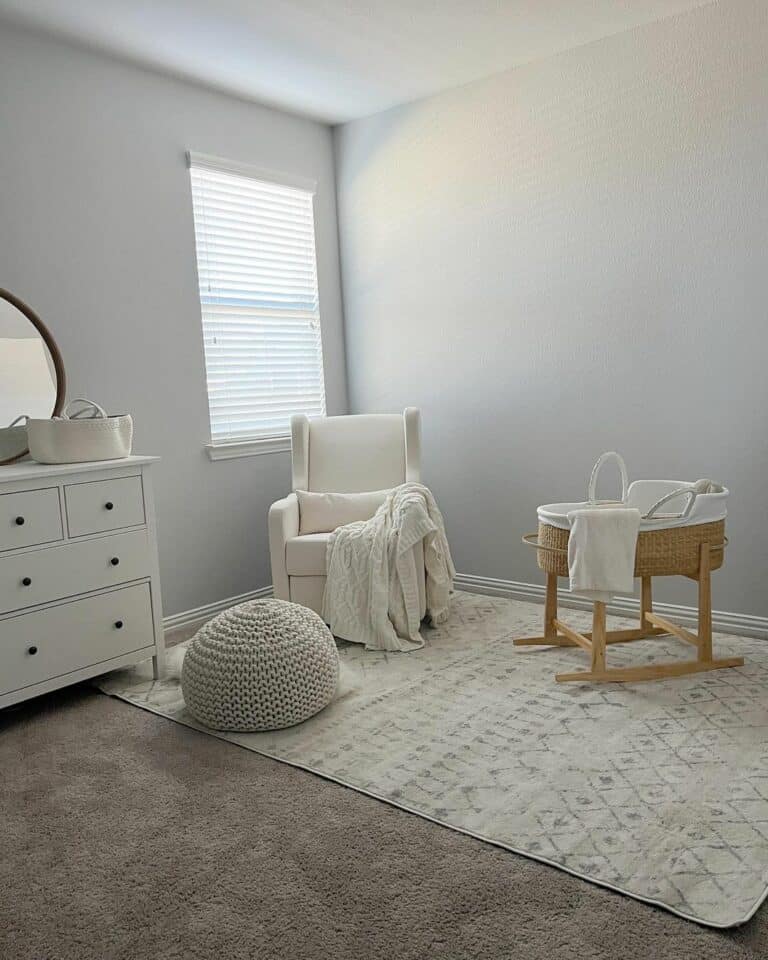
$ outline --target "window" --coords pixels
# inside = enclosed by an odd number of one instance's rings
[[[290,417],[295,413],[322,415],[326,412],[314,232],[314,184],[276,179],[245,167],[195,154],[189,155],[211,434],[207,448],[212,459],[289,449]]]

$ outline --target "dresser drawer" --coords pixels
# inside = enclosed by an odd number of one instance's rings
[[[0,621],[0,693],[5,693],[70,673],[152,645],[154,641],[150,591],[148,583],[122,589]]]
[[[4,494],[0,495],[0,552],[61,540],[63,536],[58,489],[54,488]]]
[[[0,613],[7,612],[151,576],[151,552],[147,531],[140,530],[95,539],[75,542],[0,558]]]
[[[145,511],[141,477],[129,477],[65,485],[65,496],[68,531],[70,538],[140,525],[145,522]]]

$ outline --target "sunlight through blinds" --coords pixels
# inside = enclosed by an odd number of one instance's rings
[[[212,444],[220,444],[287,436],[291,414],[324,415],[325,397],[315,249],[313,191],[244,174],[234,165],[213,166],[213,161],[190,154],[190,168]]]

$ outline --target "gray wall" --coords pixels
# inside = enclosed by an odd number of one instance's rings
[[[60,344],[69,377],[69,396],[87,395],[113,411],[134,413],[136,452],[163,455],[155,476],[165,613],[172,614],[269,584],[266,522],[268,505],[290,488],[289,454],[209,463],[203,452],[208,423],[190,191],[183,153],[190,149],[317,179],[316,220],[319,280],[329,412],[345,412],[346,398],[331,132],[323,125],[227,97],[0,24],[0,283],[30,303],[50,326]]]
[[[731,487],[728,562],[714,583],[717,609],[766,616],[768,431],[766,371],[768,280],[768,6],[758,0],[728,0],[342,127],[335,134],[350,406],[354,413],[396,410],[413,403],[423,410],[425,477],[444,507],[457,567],[462,573],[529,582],[538,580],[533,554],[518,543],[521,533],[534,529],[538,503],[583,498],[592,462],[606,448],[623,451],[633,477],[717,478]],[[671,580],[659,597],[690,603],[692,585]]]

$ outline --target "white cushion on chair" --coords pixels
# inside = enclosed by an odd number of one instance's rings
[[[332,531],[345,524],[371,519],[390,491],[382,490],[357,493],[322,493],[297,490],[296,495],[299,503],[300,525],[299,531],[301,535]]]
[[[326,562],[327,543],[331,533],[318,533],[290,538],[286,542],[285,554],[287,579],[289,580],[290,599],[321,613],[327,571]],[[417,568],[423,573],[417,578],[421,616],[426,613],[426,601],[423,541],[418,541],[414,548],[414,555]]]
[[[309,608],[322,615],[324,592],[327,580],[326,576],[313,575],[315,576],[290,576],[290,588],[291,600]]]
[[[325,576],[327,571],[326,564],[326,553],[330,532],[321,532],[291,538],[286,541],[286,568],[289,576]]]
[[[406,441],[403,415],[352,415],[350,416],[310,419],[308,426],[308,475],[306,484],[296,485],[314,491],[360,492],[394,487],[406,480]]]

